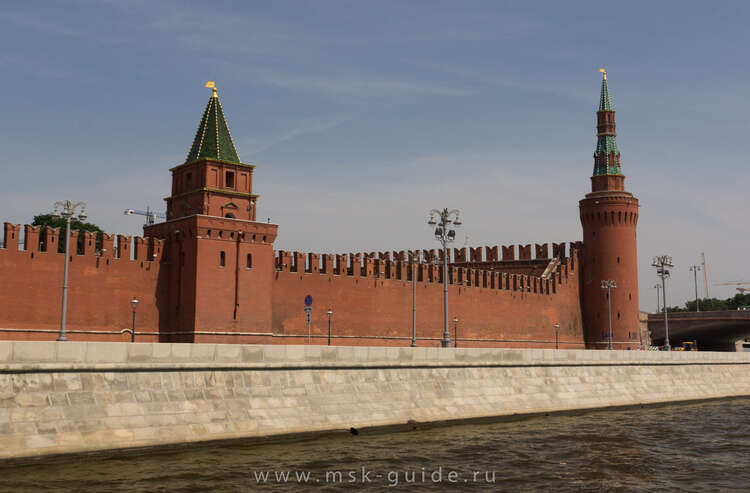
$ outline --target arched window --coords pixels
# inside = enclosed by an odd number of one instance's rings
[[[226,256],[224,251],[222,251],[220,252],[219,265],[221,268],[225,267],[225,260]]]
[[[226,216],[224,217],[229,218],[235,218],[235,215],[232,213],[228,213],[224,215]]]
[[[252,254],[248,253],[246,259],[246,269],[251,269],[252,267]]]

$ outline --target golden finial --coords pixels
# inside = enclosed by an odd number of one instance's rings
[[[205,85],[206,88],[211,88],[212,90],[212,97],[216,98],[217,96],[217,90],[214,81],[207,81]]]
[[[603,75],[603,80],[605,80],[607,79],[606,70],[605,68],[600,68],[599,70]]]

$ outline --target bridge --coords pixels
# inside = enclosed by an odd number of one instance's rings
[[[747,340],[746,344],[750,345],[750,311],[736,311],[681,312],[672,312],[668,313],[669,337],[671,346],[675,347],[686,341],[697,341],[698,350],[735,351],[737,341]],[[648,314],[648,327],[653,345],[663,345],[665,337],[663,313]]]

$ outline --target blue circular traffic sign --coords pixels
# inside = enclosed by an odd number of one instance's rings
[[[304,300],[306,306],[308,306],[312,305],[313,299],[311,295],[307,295]]]

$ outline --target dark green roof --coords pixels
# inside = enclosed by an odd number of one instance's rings
[[[207,104],[190,150],[185,161],[187,163],[202,159],[214,159],[234,163],[241,163],[232,138],[224,114],[222,106],[215,92]]]
[[[594,154],[595,159],[594,176],[603,175],[617,175],[622,174],[622,170],[618,163],[618,159],[620,153],[614,136],[608,135],[601,135],[598,139]],[[610,161],[611,153],[614,153],[614,159]]]
[[[595,159],[594,176],[603,175],[617,175],[622,174],[622,170],[618,163],[620,154],[614,135],[605,134],[598,136],[597,142],[594,154]],[[605,71],[602,79],[602,83],[600,99],[599,112],[604,111],[614,111],[612,106],[611,99],[609,94],[607,80]],[[609,158],[614,155],[614,159]]]
[[[607,79],[605,74],[602,80],[602,84],[600,100],[599,111],[608,110],[613,110],[613,109],[608,89]]]

